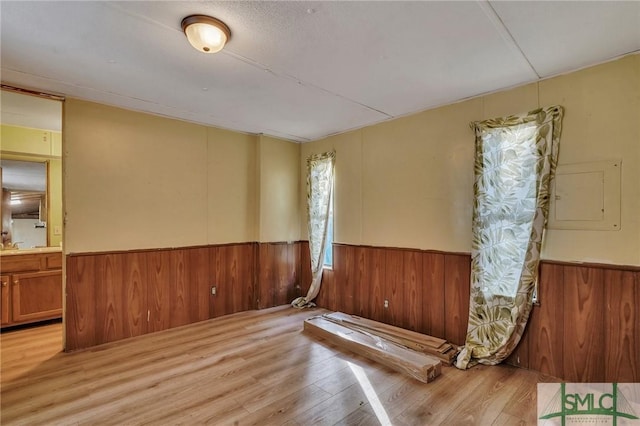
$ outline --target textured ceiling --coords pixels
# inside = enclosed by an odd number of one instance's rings
[[[507,2],[426,2],[248,2],[173,2],[165,1],[115,2],[81,1],[63,2],[1,1],[0,5],[1,27],[1,76],[4,83],[250,133],[261,133],[298,141],[308,141],[452,102],[570,71],[640,50],[640,2]],[[223,52],[208,56],[191,48],[180,29],[181,18],[194,13],[209,14],[225,21],[232,30],[232,38]]]

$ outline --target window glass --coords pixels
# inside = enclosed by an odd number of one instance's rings
[[[333,246],[332,248],[333,240],[333,191],[332,193],[330,203],[329,214],[327,226],[327,238],[323,265],[328,268],[332,268],[333,264]]]

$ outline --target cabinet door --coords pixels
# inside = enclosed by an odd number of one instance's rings
[[[13,322],[22,322],[58,318],[62,316],[62,273],[59,269],[55,271],[48,271],[29,273],[16,274],[12,275],[13,281],[12,290],[13,312]]]
[[[1,293],[0,314],[1,324],[4,325],[9,324],[10,320],[9,313],[9,288],[10,276],[6,275],[0,276],[1,282]]]

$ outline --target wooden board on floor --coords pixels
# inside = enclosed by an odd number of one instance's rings
[[[434,357],[399,346],[383,338],[367,333],[351,329],[322,317],[314,317],[304,321],[304,330],[316,336],[323,338],[332,343],[389,367],[395,370],[409,375],[424,383],[432,382],[441,372],[441,361]]]
[[[456,348],[446,341],[446,340],[423,334],[364,318],[339,312],[322,315],[326,319],[354,330],[359,330],[379,336],[410,349],[434,356],[451,365],[458,352]]]

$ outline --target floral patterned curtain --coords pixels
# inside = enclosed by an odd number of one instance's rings
[[[472,254],[469,320],[465,345],[455,362],[458,368],[464,369],[477,363],[495,365],[506,359],[516,347],[524,331],[532,305],[532,296],[537,278],[542,237],[548,214],[550,181],[554,174],[558,155],[563,110],[560,105],[532,111],[526,114],[471,123],[476,139]]]
[[[297,298],[292,302],[292,306],[299,308],[310,306],[315,306],[312,302],[320,291],[323,269],[323,262],[327,239],[327,228],[334,173],[335,151],[314,155],[307,159],[307,198],[308,228],[312,275],[312,282],[306,296]]]

